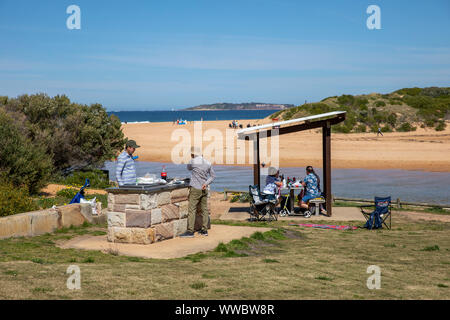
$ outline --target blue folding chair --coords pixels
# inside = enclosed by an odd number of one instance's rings
[[[383,223],[387,229],[391,229],[391,196],[387,197],[374,197],[374,205],[364,205],[359,207],[362,213],[366,220],[364,227],[370,230],[373,229],[378,229],[383,227]],[[367,208],[370,207],[376,207],[373,211],[369,212],[364,210],[363,208]],[[389,218],[389,223],[386,222]]]
[[[78,193],[74,196],[75,197],[71,200],[69,204],[76,203],[80,203],[80,199],[83,198],[84,198],[84,189],[88,187],[90,187],[90,180],[86,178],[85,183]]]

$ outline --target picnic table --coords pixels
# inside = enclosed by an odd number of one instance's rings
[[[287,187],[281,187],[280,189],[280,193],[283,194],[283,191],[288,191],[290,200],[290,204],[289,211],[290,211],[292,215],[294,212],[295,194],[295,190],[302,190],[303,188],[303,186],[295,187],[289,186],[285,186]]]

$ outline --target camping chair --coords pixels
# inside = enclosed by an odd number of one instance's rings
[[[276,211],[277,199],[274,195],[270,194],[266,195],[261,193],[259,189],[258,185],[249,185],[249,193],[251,197],[250,206],[250,216],[258,221],[264,220],[271,221],[277,220],[277,213]]]
[[[70,202],[69,204],[78,203],[80,203],[80,199],[84,198],[84,189],[88,187],[90,187],[90,180],[87,178],[86,177],[85,183],[81,188],[80,190],[73,198]]]
[[[374,205],[364,205],[359,207],[362,213],[366,220],[365,228],[372,229],[382,228],[383,223],[388,229],[391,229],[391,196],[387,197],[374,197]],[[367,208],[370,207],[375,207],[375,211],[369,212],[366,211],[362,208]],[[386,222],[389,217],[389,223]]]

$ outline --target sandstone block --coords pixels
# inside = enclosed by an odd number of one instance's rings
[[[125,212],[126,206],[125,204],[114,204],[110,205],[112,206],[108,205],[108,211],[119,212]],[[111,206],[111,210],[110,208]]]
[[[183,201],[175,204],[179,207],[179,211],[180,219],[186,218],[188,215],[188,213],[189,201]]]
[[[84,218],[90,223],[92,223],[93,222],[92,207],[90,204],[86,203],[80,203],[80,211]]]
[[[157,202],[156,200],[157,194],[141,194],[140,197],[140,209],[145,210],[147,210],[152,209],[157,207]]]
[[[114,203],[117,204],[132,204],[139,205],[140,203],[140,195],[138,194],[116,194],[114,197]]]
[[[123,212],[108,212],[107,214],[107,218],[108,228],[111,227],[125,227],[126,225],[126,214]]]
[[[151,209],[151,225],[160,224],[162,221],[162,212],[161,208]]]
[[[108,198],[107,202],[108,200],[108,205],[110,204],[114,204],[114,194],[110,193],[108,193]]]
[[[179,207],[173,204],[168,204],[161,207],[162,217],[162,222],[167,222],[172,220],[179,219]]]
[[[154,242],[155,240],[155,230],[152,228],[130,228],[131,230],[131,243],[142,244],[149,244]]]
[[[31,223],[31,216],[26,213],[18,214],[10,216],[0,218],[0,238],[18,237],[23,236],[32,236]]]
[[[187,231],[187,219],[182,219],[178,220],[175,220],[173,221],[174,225],[174,237],[175,237]]]
[[[184,201],[188,199],[189,192],[188,188],[181,188],[183,189],[178,189],[171,191],[171,203]]]
[[[127,209],[126,212],[126,225],[127,227],[131,227],[148,228],[151,224],[151,211],[149,210],[131,210]]]
[[[82,225],[85,221],[88,221],[86,219],[81,212],[81,205],[79,204],[69,204],[71,205],[61,206],[57,208],[60,218],[61,226],[64,227],[70,227],[71,225],[76,226]]]
[[[169,204],[170,202],[170,192],[162,192],[158,194],[157,193],[156,199],[156,203],[158,207],[163,206],[161,205]]]
[[[158,224],[154,226],[155,232],[155,241],[159,241],[172,238],[174,237],[174,221]]]
[[[31,216],[31,232],[33,236],[37,235],[41,235],[46,233],[50,233],[54,231],[58,228],[59,214],[55,209],[50,209],[46,210],[27,213]]]
[[[108,228],[108,233],[107,240],[111,242],[124,243],[149,244],[155,241],[155,230],[152,228],[128,228],[116,227]]]
[[[117,227],[109,227],[108,230],[107,240],[111,242],[127,243],[131,243],[131,228]]]

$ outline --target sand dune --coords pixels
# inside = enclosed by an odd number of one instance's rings
[[[400,133],[402,132],[384,133],[383,137],[379,137],[374,133],[332,134],[332,167],[337,168],[396,169],[435,171],[445,172],[450,171],[450,122],[445,131],[438,132],[433,129],[425,129],[419,128],[414,132]],[[184,146],[193,144],[194,123],[182,126],[174,125],[171,121],[162,123],[146,123],[124,124],[123,131],[128,138],[136,140],[141,146],[136,153],[141,161],[172,162],[171,154],[174,148],[180,148],[180,141],[172,139],[183,131],[188,134],[188,139],[184,141]],[[279,166],[289,167],[312,165],[322,167],[322,136],[320,130],[310,130],[279,136]],[[203,136],[203,150],[213,147],[212,142],[220,146],[221,151],[216,153],[210,153],[213,162],[217,164],[226,164],[227,156],[234,155],[231,165],[249,165],[249,142],[245,142],[245,150],[237,145],[235,130],[227,128],[230,121],[204,121],[201,126],[201,134],[197,136]],[[268,123],[268,120],[241,120],[242,125]],[[237,163],[237,153],[241,154],[244,150],[246,154],[245,164]],[[270,164],[270,141],[267,148],[269,156],[262,156],[260,160]],[[227,133],[233,137],[227,144],[226,138]],[[208,135],[214,136],[207,142]],[[222,152],[222,157],[216,156]]]

